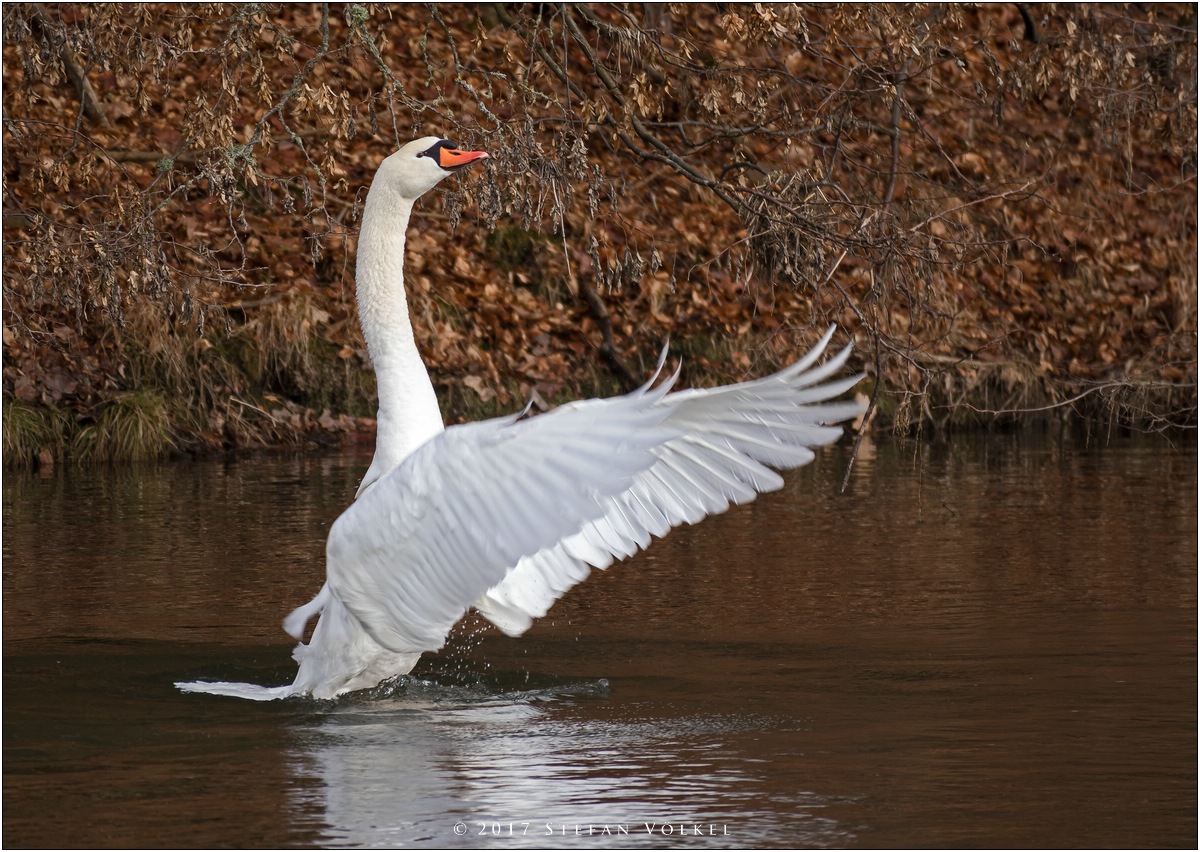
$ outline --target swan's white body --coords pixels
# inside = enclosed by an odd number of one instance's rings
[[[859,414],[859,403],[829,400],[854,386],[860,375],[819,384],[843,367],[850,347],[813,369],[833,330],[801,361],[770,377],[725,387],[667,394],[676,376],[621,397],[575,402],[529,420],[514,416],[444,429],[434,391],[415,344],[403,283],[404,236],[415,201],[450,172],[438,159],[448,155],[453,168],[486,155],[456,152],[450,144],[432,137],[411,142],[383,161],[368,193],[359,240],[356,275],[360,319],[377,375],[379,402],[376,454],[353,503],[334,523],[327,541],[327,580],[317,597],[288,616],[284,628],[299,640],[310,617],[320,615],[311,639],[294,650],[299,670],[293,685],[270,688],[247,684],[197,682],[176,684],[182,689],[267,701],[299,694],[329,699],[409,672],[423,652],[438,650],[456,621],[472,606],[509,635],[520,635],[560,597],[591,572],[636,552],[680,523],[691,523],[784,484],[775,470],[798,467],[813,459],[812,447],[831,443],[843,433],[835,424]]]

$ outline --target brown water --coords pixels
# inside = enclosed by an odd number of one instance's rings
[[[263,458],[37,476],[8,472],[3,482],[4,844],[9,847],[153,846],[742,847],[839,846],[1194,847],[1197,839],[1196,450],[1147,439],[1088,448],[993,437],[946,447],[883,446],[859,459],[846,495],[837,495],[845,457],[835,450],[791,477],[786,490],[672,536],[575,590],[526,636],[515,641],[466,623],[444,654],[424,660],[414,676],[370,698],[261,704],[176,692],[173,680],[200,678],[286,682],[294,671],[279,620],[322,582],[323,538],[369,460],[364,454]]]

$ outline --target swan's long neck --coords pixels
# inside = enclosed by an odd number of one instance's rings
[[[411,452],[444,428],[436,396],[415,342],[403,281],[405,235],[414,203],[406,199],[377,176],[368,194],[359,236],[356,265],[356,295],[362,329],[376,373],[379,406],[376,454],[362,487],[368,485],[394,468]]]

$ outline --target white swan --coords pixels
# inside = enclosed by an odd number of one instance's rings
[[[379,402],[377,450],[353,503],[333,524],[327,542],[327,580],[317,596],[285,619],[285,630],[299,640],[310,617],[320,615],[310,641],[295,648],[299,670],[293,684],[277,687],[217,682],[177,683],[179,689],[265,700],[297,695],[331,698],[409,672],[423,652],[440,649],[452,627],[472,605],[509,635],[518,635],[590,571],[631,555],[682,522],[692,523],[784,484],[775,470],[799,467],[814,458],[810,447],[831,443],[843,433],[835,424],[861,413],[859,403],[829,400],[852,387],[861,375],[819,384],[842,368],[850,348],[814,368],[834,329],[801,361],[769,377],[719,388],[668,393],[678,374],[621,397],[574,402],[528,420],[517,415],[444,429],[434,391],[415,344],[403,283],[405,234],[414,202],[451,173],[488,155],[462,150],[447,140],[429,136],[409,143],[383,161],[368,192],[359,239],[356,274],[359,315],[377,376]]]

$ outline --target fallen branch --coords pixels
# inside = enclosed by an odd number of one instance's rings
[[[595,289],[589,276],[579,276],[578,281],[579,292],[585,299],[593,316],[600,327],[602,342],[599,349],[600,354],[623,381],[627,391],[636,388],[640,383],[624,363],[614,342],[611,318],[602,299]]]
[[[73,51],[64,42],[58,47],[59,55],[67,75],[79,93],[84,113],[91,119],[105,128],[111,127],[103,108],[82,67],[77,60]],[[54,27],[43,7],[37,6],[34,10],[34,20],[46,38],[53,42],[52,34]]]

